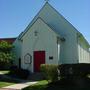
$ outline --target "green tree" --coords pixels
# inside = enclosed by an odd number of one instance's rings
[[[12,50],[14,47],[13,45],[5,41],[1,41],[0,44],[0,68],[6,68],[10,66],[11,65],[11,61],[12,63],[14,58],[14,53],[13,55]]]

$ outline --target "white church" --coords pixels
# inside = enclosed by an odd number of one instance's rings
[[[32,72],[36,72],[40,70],[40,65],[43,64],[67,64],[84,63],[90,63],[90,52],[89,50],[90,46],[89,44],[81,33],[70,23],[57,11],[47,2],[45,4],[38,13],[33,19],[23,32],[18,36],[13,44],[15,46],[14,50],[13,50],[16,55],[16,57],[14,63],[16,65],[24,69],[26,69]]]

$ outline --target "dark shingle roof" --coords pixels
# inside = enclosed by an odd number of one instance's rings
[[[0,43],[2,41],[6,41],[11,44],[17,39],[15,38],[0,38]]]

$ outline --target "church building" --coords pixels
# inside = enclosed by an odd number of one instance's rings
[[[47,2],[45,4],[37,14],[26,28],[16,39],[13,44],[15,46],[14,50],[13,50],[16,55],[16,57],[14,63],[16,65],[21,68],[26,69],[32,72],[38,72],[40,69],[40,65],[43,64],[67,64],[84,63],[90,63],[90,53],[89,48],[90,50],[90,46],[89,44],[81,33],[69,22],[57,11]]]

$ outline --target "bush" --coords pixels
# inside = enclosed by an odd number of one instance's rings
[[[53,81],[54,82],[58,80],[58,70],[57,72],[58,65],[52,65],[42,64],[40,68],[42,73],[43,73],[44,76],[47,81],[48,79],[48,82],[52,82]]]
[[[86,77],[88,73],[89,75],[90,73],[90,64],[87,64],[81,63],[79,64],[65,64],[59,65],[60,76],[63,78],[68,78],[81,77]]]
[[[9,69],[11,65],[11,63],[9,62],[4,61],[0,61],[0,70],[9,70]]]
[[[14,76],[15,77],[23,79],[27,79],[29,75],[30,74],[28,70],[22,69],[20,69],[16,66],[12,66],[10,69],[10,75]]]
[[[12,49],[15,47],[13,45],[3,40],[1,41],[0,42],[0,69],[9,69],[12,63],[10,62],[14,62],[13,61],[15,57],[14,52],[13,54]]]
[[[20,77],[18,78],[27,79],[29,75],[29,71],[24,69],[19,69],[17,73],[17,75]]]

